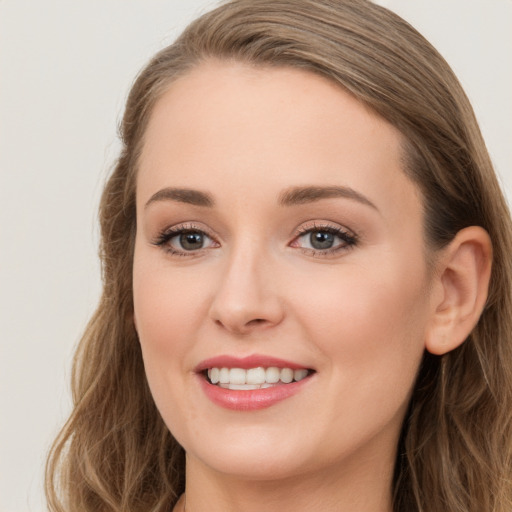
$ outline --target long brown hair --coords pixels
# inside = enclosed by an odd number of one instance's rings
[[[426,244],[434,250],[445,246],[459,230],[472,224],[484,227],[492,239],[494,257],[488,302],[476,328],[459,348],[442,356],[424,355],[397,451],[393,494],[395,512],[509,512],[512,508],[511,473],[512,405],[512,231],[510,216],[469,101],[447,63],[423,37],[397,15],[366,0],[233,0],[194,21],[176,42],[156,55],[138,77],[129,95],[121,128],[122,152],[104,190],[100,208],[103,293],[98,309],[88,325],[75,356],[73,374],[74,410],[53,446],[47,465],[47,496],[51,511],[83,512],[116,511],[169,511],[184,488],[184,453],[160,418],[149,391],[133,321],[131,268],[135,233],[135,176],[144,133],[153,105],[174,79],[207,59],[228,59],[263,67],[288,66],[304,69],[330,79],[400,130],[405,140],[405,171],[423,193]]]

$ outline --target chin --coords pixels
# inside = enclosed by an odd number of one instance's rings
[[[215,440],[206,440],[202,442],[186,443],[184,447],[187,453],[187,463],[194,461],[208,467],[216,472],[233,477],[242,479],[263,481],[268,480],[277,480],[292,477],[306,472],[309,465],[308,461],[307,452],[300,447],[300,442],[295,442],[281,433],[278,437],[270,436],[268,432],[259,431],[252,432],[253,435],[234,435],[230,433]]]

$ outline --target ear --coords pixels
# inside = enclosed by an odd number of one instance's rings
[[[490,278],[492,261],[492,244],[488,234],[482,227],[472,226],[460,231],[447,248],[443,249],[436,263],[436,271],[433,278],[432,299],[432,314],[427,333],[425,344],[427,350],[436,355],[442,355],[454,349],[463,343],[477,323],[486,303]]]

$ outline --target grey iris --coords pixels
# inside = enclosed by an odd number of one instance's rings
[[[181,247],[186,250],[194,250],[202,248],[204,241],[202,233],[193,232],[189,232],[181,234],[179,239]]]
[[[334,235],[331,233],[318,231],[316,232],[312,232],[310,236],[310,240],[311,246],[315,249],[328,249],[332,247],[334,243]]]

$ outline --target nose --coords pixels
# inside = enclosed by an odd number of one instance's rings
[[[219,326],[231,333],[239,335],[246,335],[258,331],[264,330],[280,324],[284,317],[284,305],[279,293],[275,277],[275,267],[269,258],[248,248],[233,252],[225,263],[225,267],[219,276],[219,283],[209,313],[212,320]]]

